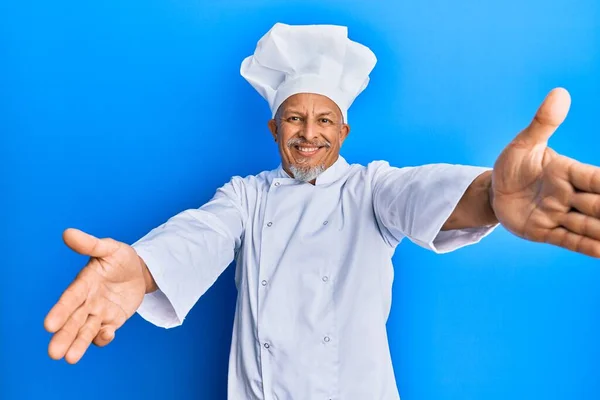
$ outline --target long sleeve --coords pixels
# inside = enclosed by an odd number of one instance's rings
[[[376,162],[373,187],[373,203],[375,215],[384,239],[394,247],[405,237],[420,246],[438,253],[446,253],[467,245],[476,243],[489,234],[499,224],[482,227],[441,231],[443,225],[452,213],[465,191],[477,176],[491,168],[446,164],[432,164],[416,167],[397,168],[389,166],[388,162]]]
[[[232,261],[241,244],[247,214],[238,199],[242,183],[240,178],[235,178],[219,189],[211,200],[198,209],[191,209],[181,212],[153,230],[136,242],[132,246],[148,267],[159,289],[152,293],[146,294],[137,312],[145,319],[158,326],[168,328],[181,325],[185,317],[196,302],[209,288]]]

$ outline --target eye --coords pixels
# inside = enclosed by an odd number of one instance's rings
[[[321,122],[326,123],[331,123],[332,121],[327,118],[321,118]]]
[[[290,122],[297,122],[301,120],[301,118],[297,116],[292,116],[287,119]]]

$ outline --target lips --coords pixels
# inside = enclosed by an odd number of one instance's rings
[[[305,157],[310,157],[318,153],[319,151],[323,146],[308,146],[305,145],[301,146],[293,146],[296,151],[301,155]]]

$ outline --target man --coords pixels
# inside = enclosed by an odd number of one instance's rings
[[[479,241],[499,224],[524,239],[552,244],[596,257],[600,256],[600,169],[556,154],[546,142],[566,116],[571,99],[564,89],[554,89],[543,102],[530,126],[520,132],[498,157],[493,169],[443,164],[404,168],[391,167],[385,162],[373,162],[365,166],[347,163],[338,153],[350,130],[346,112],[355,98],[366,87],[376,60],[371,50],[348,39],[346,28],[337,26],[290,26],[277,23],[258,43],[256,52],[242,62],[241,73],[268,102],[274,116],[268,125],[281,154],[280,168],[244,178],[234,176],[205,206],[176,215],[131,246],[111,239],[98,239],[75,229],[65,230],[64,241],[72,250],[92,257],[47,316],[44,327],[54,334],[49,346],[50,357],[76,363],[92,342],[101,347],[113,340],[116,330],[136,312],[156,325],[169,328],[181,324],[189,310],[235,258],[238,295],[230,357],[228,393],[230,399],[398,399],[385,328],[391,304],[392,254],[403,237],[441,254]]]

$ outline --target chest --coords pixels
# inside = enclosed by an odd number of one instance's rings
[[[342,260],[348,256],[350,249],[368,248],[368,241],[378,240],[379,235],[374,216],[370,191],[366,187],[348,182],[344,182],[324,187],[301,184],[273,184],[268,189],[257,193],[254,204],[249,210],[243,243],[244,262],[249,267],[254,266],[256,272],[258,267],[262,272],[271,275],[276,268],[282,273],[288,269],[293,269],[295,273],[320,274],[342,264]]]

